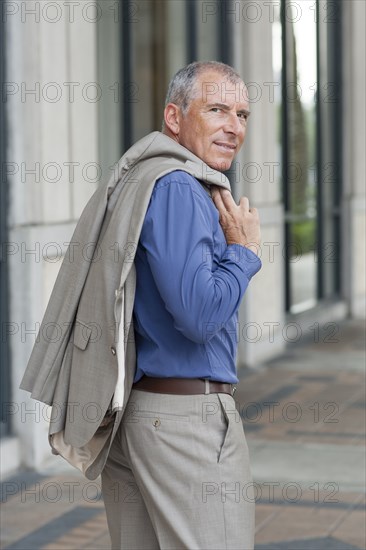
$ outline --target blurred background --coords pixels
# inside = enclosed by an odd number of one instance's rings
[[[18,388],[64,254],[81,211],[99,184],[109,179],[115,164],[130,145],[152,130],[160,130],[166,89],[176,70],[194,60],[219,60],[234,66],[247,84],[252,110],[245,145],[228,174],[236,200],[245,194],[259,210],[262,227],[262,271],[254,278],[240,310],[238,368],[241,377],[284,355],[289,347],[306,343],[338,343],[343,320],[356,321],[365,318],[365,0],[305,0],[233,1],[149,0],[3,1],[1,7],[0,49],[2,100],[0,104],[1,226],[2,253],[0,258],[1,308],[1,472],[6,475],[20,468],[39,469],[49,457],[47,413]],[[334,345],[331,352],[336,358],[338,348]]]

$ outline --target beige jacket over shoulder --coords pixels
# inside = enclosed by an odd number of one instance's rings
[[[64,258],[39,330],[20,388],[32,393],[31,397],[52,406],[49,434],[49,440],[54,453],[59,454],[84,473],[87,478],[95,479],[103,469],[112,441],[122,417],[130,394],[136,367],[133,323],[132,319],[136,279],[134,259],[141,229],[154,185],[159,177],[178,169],[188,172],[203,184],[208,193],[210,183],[230,189],[229,181],[223,174],[212,169],[188,150],[160,132],[153,132],[139,141],[126,152],[118,163],[118,169],[107,183],[97,189],[83,210]],[[123,401],[110,422],[105,426],[105,415],[110,411],[118,380],[123,384]],[[117,346],[124,351],[124,365],[118,364]],[[118,342],[119,333],[124,334],[123,342]],[[88,242],[88,257],[83,249]],[[124,326],[119,327],[121,317]],[[93,254],[89,243],[93,243]]]

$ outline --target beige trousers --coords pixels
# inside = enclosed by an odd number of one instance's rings
[[[232,396],[223,393],[204,395],[174,395],[132,390],[128,406],[110,451],[102,476],[102,489],[113,550],[173,550],[177,549],[196,550],[252,550],[254,546],[254,490],[250,473],[248,449],[241,420]]]

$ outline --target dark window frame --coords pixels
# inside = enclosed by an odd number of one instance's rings
[[[0,312],[2,333],[0,357],[0,402],[1,406],[0,419],[0,438],[11,434],[11,426],[6,411],[5,403],[10,401],[11,391],[11,362],[9,343],[6,333],[3,329],[9,318],[9,278],[7,257],[3,254],[4,248],[0,258]],[[0,104],[0,153],[1,181],[0,196],[0,229],[1,243],[6,243],[8,239],[8,202],[9,198],[8,189],[8,181],[5,167],[7,146],[7,121],[6,117],[7,103],[4,97]],[[0,81],[5,83],[6,73],[6,31],[4,18],[0,18]]]
[[[121,7],[120,13],[122,14],[121,21],[120,52],[121,50],[121,70],[122,90],[128,90],[128,86],[132,83],[132,47],[131,24],[131,12],[132,4],[130,0],[119,0]],[[123,150],[125,151],[132,146],[133,124],[133,110],[127,94],[123,94],[121,104],[122,134]]]

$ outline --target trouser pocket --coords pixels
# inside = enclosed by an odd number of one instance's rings
[[[219,394],[211,394],[208,401],[203,402],[203,415],[202,419],[204,424],[204,429],[210,441],[210,457],[214,451],[214,456],[215,462],[220,463],[225,453],[231,433],[231,423],[230,416],[226,410],[227,406],[225,397],[221,399]],[[227,398],[232,399],[228,394]],[[235,406],[234,401],[232,406]]]
[[[225,457],[230,455],[234,448],[235,439],[235,435],[237,432],[235,424],[241,421],[240,416],[236,408],[234,398],[228,394],[223,394],[217,393],[218,399],[221,409],[221,414],[225,428],[223,435],[222,443],[218,455],[217,463],[221,463]]]

